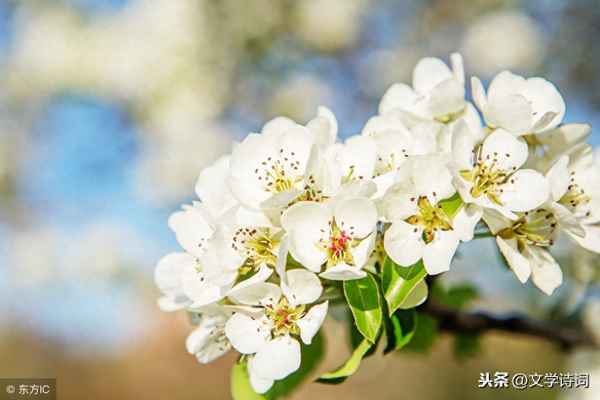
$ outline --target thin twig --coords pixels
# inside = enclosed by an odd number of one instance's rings
[[[419,310],[437,319],[440,329],[451,332],[478,334],[490,331],[501,331],[541,338],[557,343],[565,350],[583,346],[598,347],[590,333],[584,330],[568,326],[558,325],[554,323],[535,320],[520,316],[510,316],[506,317],[494,316],[483,313],[471,313],[454,310],[430,300]]]

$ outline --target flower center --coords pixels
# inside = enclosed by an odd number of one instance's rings
[[[265,264],[272,267],[276,266],[277,256],[277,250],[280,240],[279,235],[275,234],[268,228],[240,228],[235,232],[232,244],[232,248],[239,252],[246,259],[244,264],[240,269],[240,273],[243,274],[256,270],[260,265]]]
[[[385,156],[379,156],[376,163],[374,176],[377,177],[393,171],[397,170],[402,159],[410,157],[405,148],[401,149],[402,154],[397,158],[396,153],[392,152]]]
[[[254,173],[258,176],[258,180],[263,182],[266,190],[274,194],[288,191],[295,187],[297,183],[301,182],[303,178],[299,171],[301,162],[297,160],[295,152],[290,152],[289,154],[282,149],[280,149],[277,157],[270,156],[265,160],[261,162],[259,167],[255,169]]]
[[[513,182],[511,179],[512,173],[517,170],[514,166],[511,172],[506,171],[497,166],[498,159],[488,155],[484,159],[481,154],[481,147],[478,148],[475,167],[471,170],[464,170],[460,171],[460,175],[467,181],[473,185],[470,191],[471,195],[475,198],[485,195],[489,200],[498,205],[503,205],[499,197],[503,191],[502,185],[508,182]],[[511,157],[507,152],[506,157]],[[497,153],[494,153],[494,157],[497,157]]]
[[[335,221],[330,221],[330,231],[329,236],[325,239],[320,240],[318,247],[327,253],[327,267],[333,266],[343,262],[344,263],[351,266],[355,265],[354,259],[351,250],[359,244],[361,240],[353,239],[354,227],[350,226],[348,230],[338,226]],[[322,234],[327,231],[322,230]]]
[[[522,251],[525,245],[532,245],[544,247],[551,246],[554,242],[554,235],[557,224],[556,218],[552,212],[545,209],[538,209],[534,211],[521,214],[517,220],[513,222],[512,226],[504,229],[498,232],[498,236],[507,239],[517,238],[519,249]]]
[[[305,184],[300,195],[295,198],[292,202],[288,203],[288,207],[290,207],[298,202],[302,201],[323,202],[329,197],[324,195],[322,190],[317,187],[316,181],[313,175],[309,175],[305,180]]]
[[[588,204],[592,200],[576,182],[575,184],[575,172],[571,172],[570,183],[565,194],[559,201],[559,203],[574,210],[579,206]]]
[[[299,328],[296,323],[300,319],[305,315],[305,306],[301,305],[294,307],[290,306],[286,298],[282,297],[277,305],[272,306],[268,305],[266,307],[266,314],[268,318],[273,324],[272,332],[274,336],[279,336],[287,334],[293,334],[298,335],[300,332]]]
[[[435,233],[439,230],[445,231],[452,230],[451,222],[446,214],[440,205],[435,206],[430,203],[427,197],[423,196],[417,200],[418,210],[417,214],[410,217],[405,220],[408,224],[422,226],[423,228],[423,240],[427,243],[432,242],[435,238]],[[415,232],[418,230],[415,227]]]

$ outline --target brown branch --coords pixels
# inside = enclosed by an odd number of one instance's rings
[[[435,318],[438,322],[441,330],[457,333],[479,334],[489,331],[501,331],[541,338],[557,343],[565,350],[583,346],[598,347],[591,334],[583,329],[567,326],[559,325],[555,323],[534,320],[520,316],[510,316],[506,317],[494,316],[483,313],[471,313],[454,310],[435,302],[430,299],[422,306],[421,311]]]

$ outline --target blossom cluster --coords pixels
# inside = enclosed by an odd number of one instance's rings
[[[522,283],[529,279],[547,295],[562,283],[561,269],[549,251],[559,234],[570,237],[579,246],[600,253],[600,164],[585,141],[591,130],[587,124],[562,124],[566,104],[555,86],[543,78],[524,78],[504,70],[485,88],[478,78],[471,78],[473,104],[465,98],[465,80],[461,55],[451,54],[451,66],[436,58],[422,58],[414,68],[412,85],[395,84],[383,95],[377,115],[368,120],[361,133],[339,142],[337,121],[331,110],[320,106],[317,115],[304,126],[282,116],[265,123],[260,133],[250,133],[232,152],[201,172],[195,189],[200,200],[172,214],[168,222],[183,250],[160,259],[154,276],[162,294],[158,306],[167,311],[187,309],[198,326],[187,339],[187,349],[202,363],[210,362],[234,348],[243,355],[253,390],[262,393],[301,366],[301,342],[309,346],[324,321],[329,307],[323,292],[343,281],[360,279],[377,272],[385,256],[402,268],[421,262],[429,276],[448,271],[459,245],[481,235],[493,236],[508,265]]]

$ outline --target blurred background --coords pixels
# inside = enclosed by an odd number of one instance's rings
[[[454,50],[463,54],[468,75],[477,75],[486,81],[504,68],[529,76],[542,75],[556,83],[567,103],[566,122],[588,122],[600,127],[600,8],[595,0],[390,1],[384,0],[0,0],[0,377],[57,377],[60,398],[228,399],[229,369],[235,358],[233,354],[205,367],[185,352],[184,341],[191,328],[184,314],[165,314],[158,311],[152,270],[160,256],[178,247],[165,221],[181,202],[190,201],[199,171],[268,119],[283,114],[305,123],[321,104],[330,107],[338,117],[342,136],[354,135],[375,111],[380,98],[392,82],[410,82],[412,67],[426,54],[446,58]],[[357,375],[338,388],[307,383],[292,397],[326,399],[338,396],[348,399],[380,398],[475,399],[600,399],[600,355],[591,352],[564,354],[548,342],[501,334],[485,335],[475,356],[456,358],[452,339],[443,335],[425,355],[403,351],[395,356],[368,358]],[[480,297],[473,307],[500,313],[520,312],[541,319],[579,318],[600,336],[599,257],[561,245],[556,250],[569,279],[551,299],[528,285],[524,287],[497,260],[492,241],[468,244],[444,279],[448,285],[469,282],[479,287]],[[565,391],[535,390],[516,392],[476,389],[480,371],[526,372],[587,372],[592,374],[590,389]],[[337,366],[348,353],[343,324],[332,320],[326,324],[327,355],[319,371]],[[591,138],[593,146],[600,145],[598,130]]]

